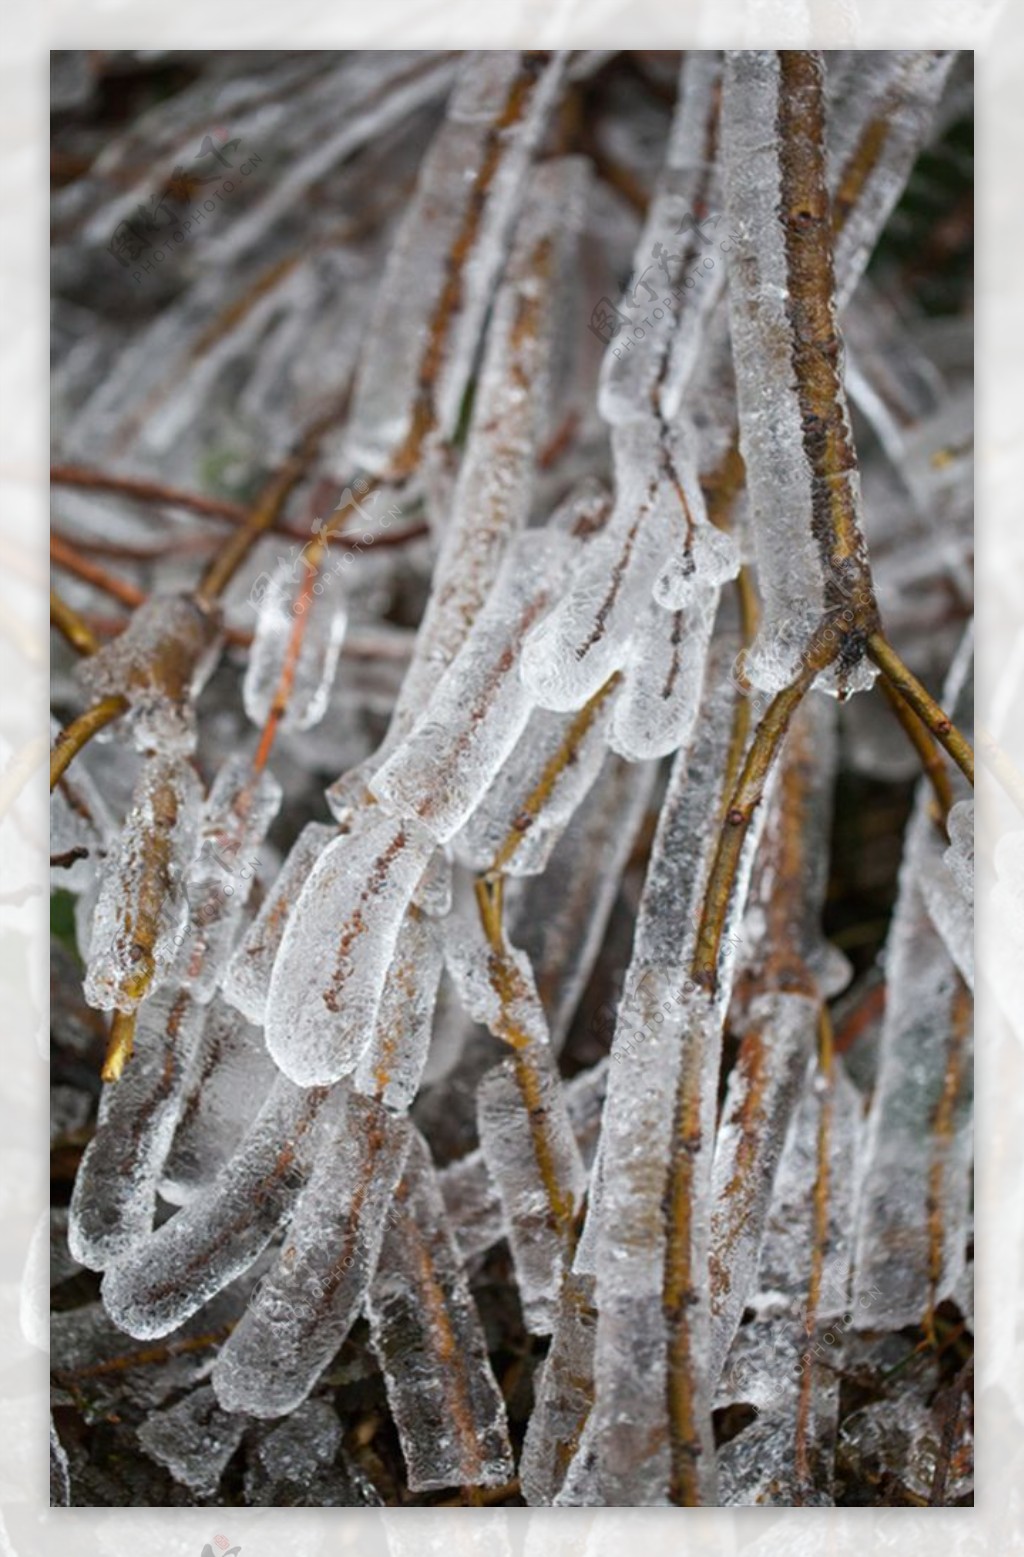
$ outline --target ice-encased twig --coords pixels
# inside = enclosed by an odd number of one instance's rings
[[[656,763],[630,763],[609,755],[593,787],[584,796],[552,854],[543,874],[521,882],[514,896],[507,891],[510,936],[530,959],[547,1017],[550,1043],[556,1054],[560,1052],[597,958],[622,879],[642,826],[656,777]]]
[[[857,1323],[871,1329],[928,1323],[935,1307],[952,1291],[964,1270],[970,1189],[973,1008],[970,994],[926,908],[920,875],[930,859],[942,865],[943,844],[929,813],[929,792],[922,782],[906,838],[898,894],[886,949],[887,996],[877,1079],[869,1116],[866,1162],[857,1225],[854,1290],[858,1300],[871,1291],[880,1294]],[[964,638],[944,688],[944,703],[961,729],[971,722],[971,634]]]
[[[290,850],[256,917],[238,945],[225,972],[222,988],[223,997],[254,1023],[263,1024],[271,977],[289,914],[303,889],[315,863],[329,842],[338,837],[338,826],[309,821]]]
[[[317,724],[326,712],[348,621],[348,604],[339,575],[341,566],[318,568],[315,583],[305,558],[297,565],[286,557],[279,562],[258,603],[256,627],[243,682],[243,701],[249,720],[262,729],[271,713],[284,673],[291,677],[288,701],[279,721],[281,730],[303,731]],[[297,654],[294,645],[300,632]]]
[[[172,987],[163,989],[145,1005],[136,1030],[134,1060],[120,1080],[104,1084],[96,1130],[79,1166],[72,1198],[68,1232],[72,1256],[91,1269],[101,1269],[140,1242],[152,1231],[159,1179],[175,1132],[192,1061],[202,1034],[205,1012],[186,990]]]
[[[633,277],[618,306],[619,318],[608,323],[611,337],[602,363],[598,402],[602,416],[612,424],[648,415],[655,408],[671,421],[678,409],[679,396],[700,347],[703,321],[718,299],[724,278],[724,264],[708,254],[712,239],[704,229],[715,229],[721,213],[717,160],[721,67],[721,54],[711,50],[690,52],[684,58],[665,160],[635,251]]]
[[[434,1013],[444,961],[443,932],[439,922],[411,903],[397,938],[393,959],[387,973],[372,1037],[353,1074],[353,1084],[358,1092],[378,1099],[389,1109],[400,1111],[408,1109],[417,1095],[431,1039]]]
[[[581,555],[581,546],[605,504],[602,493],[576,493],[553,516],[545,527],[532,529],[511,542],[506,560],[462,647],[436,687],[412,731],[383,764],[369,784],[370,790],[392,813],[414,815],[439,842],[446,842],[464,825],[515,748],[532,713],[532,699],[521,681],[518,663],[524,637],[557,598]]]
[[[862,1138],[861,1099],[837,1061],[830,1084],[823,1083],[814,1059],[805,1071],[799,1107],[793,1115],[777,1174],[760,1261],[756,1291],[749,1296],[755,1316],[737,1332],[719,1386],[715,1405],[750,1404],[759,1413],[756,1421],[719,1450],[720,1498],[725,1505],[830,1503],[843,1333],[851,1324],[849,1286],[854,1206]],[[813,1252],[819,1242],[819,1226],[822,1231],[815,1278]]]
[[[290,1209],[310,1171],[317,1135],[316,1124],[326,1094],[323,1089],[301,1090],[280,1076],[242,1145],[212,1183],[160,1228],[107,1269],[102,1288],[104,1307],[122,1330],[141,1339],[166,1336],[255,1262]]]
[[[182,981],[198,1002],[209,1003],[219,986],[256,870],[258,851],[281,803],[282,789],[276,778],[266,769],[257,773],[247,757],[231,757],[214,779],[200,822],[197,852],[187,871],[184,892],[190,909],[177,971]]]
[[[706,675],[703,714],[695,747],[675,760],[651,855],[612,1051],[612,1066],[602,1134],[602,1187],[597,1245],[597,1322],[594,1422],[603,1499],[611,1505],[714,1501],[714,1449],[711,1431],[710,1314],[707,1273],[711,1174],[722,1023],[731,983],[733,937],[727,939],[716,994],[706,995],[688,976],[696,938],[696,922],[723,804],[722,751],[728,747],[736,692],[716,655]],[[756,838],[745,841],[731,922],[739,921]]]
[[[357,812],[352,829],[328,844],[316,861],[287,924],[275,962],[266,1007],[267,1048],[286,1075],[300,1086],[327,1084],[354,1070],[373,1035],[385,982],[408,905],[435,849],[434,840],[413,820],[397,820],[374,805]]]
[[[262,1032],[218,995],[206,1010],[202,1035],[186,1087],[171,1147],[160,1184],[160,1197],[174,1205],[183,1205],[202,1189],[209,1186],[243,1140],[272,1087],[277,1071],[265,1048]]]
[[[486,1343],[470,1289],[449,1232],[443,1199],[428,1148],[414,1133],[404,1178],[389,1219],[368,1300],[372,1345],[381,1362],[391,1410],[399,1432],[410,1490],[422,1491],[451,1486],[501,1485],[512,1477],[512,1461],[504,1403],[489,1362]]]
[[[518,743],[452,845],[456,859],[470,869],[513,876],[542,874],[576,811],[596,781],[606,757],[607,732],[618,681],[612,678],[573,718],[535,709]]]
[[[776,1170],[809,1055],[813,1052],[821,1003],[836,992],[834,973],[845,961],[824,939],[820,923],[826,888],[833,777],[836,755],[834,707],[830,700],[805,701],[797,713],[783,749],[780,772],[755,863],[743,926],[743,940],[729,1026],[741,1040],[735,1066],[730,1074],[715,1147],[711,1233],[712,1375],[717,1379],[754,1281]]]
[[[182,594],[148,598],[135,610],[124,633],[79,664],[78,675],[95,700],[116,694],[129,698],[129,727],[140,750],[190,753],[196,741],[193,703],[212,671],[222,641],[219,611]]]
[[[177,950],[179,930],[185,920],[187,905],[183,890],[196,845],[202,791],[196,774],[184,757],[160,754],[146,757],[136,782],[131,805],[116,844],[105,860],[88,953],[85,986],[86,999],[96,1007],[131,1012],[168,977]]]
[[[593,1405],[593,1370],[596,1317],[594,1276],[569,1273],[562,1284],[551,1344],[535,1383],[535,1405],[529,1421],[520,1463],[520,1480],[523,1496],[529,1506],[550,1506],[561,1489],[571,1462],[576,1454]]]
[[[279,1258],[254,1291],[245,1314],[220,1352],[211,1377],[223,1407],[264,1417],[286,1415],[305,1399],[345,1338],[360,1309],[379,1253],[387,1212],[408,1153],[411,1136],[409,1123],[346,1085],[335,1089],[322,1120],[312,1172],[296,1203]]]
[[[464,61],[443,123],[420,171],[417,185],[391,249],[371,322],[356,387],[347,443],[350,462],[381,472],[415,462],[423,436],[436,426],[444,438],[453,433],[483,320],[504,255],[506,237],[523,198],[529,165],[556,97],[563,66],[561,57],[500,51],[471,53]],[[394,342],[398,352],[381,350],[381,341]]]
[[[792,680],[823,614],[847,611],[861,622],[873,616],[874,602],[860,517],[859,476],[841,375],[841,344],[835,320],[835,281],[831,247],[831,213],[825,175],[824,124],[820,58],[811,52],[744,51],[727,54],[722,122],[727,202],[733,233],[729,289],[731,329],[740,419],[740,443],[746,468],[763,620],[746,665],[748,677],[765,691],[778,691]],[[835,685],[851,690],[870,684],[872,674],[849,652],[833,672]]]

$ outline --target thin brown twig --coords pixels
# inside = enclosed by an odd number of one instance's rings
[[[75,756],[97,733],[124,713],[128,707],[128,699],[120,695],[113,695],[105,698],[80,715],[59,734],[52,749],[50,759],[50,787],[52,791]]]
[[[73,544],[54,531],[50,538],[50,553],[52,561],[59,567],[78,578],[93,585],[109,596],[130,607],[136,608],[146,600],[146,593],[137,586],[117,577],[97,563],[81,555]]]
[[[973,788],[974,782],[974,756],[970,744],[957,729],[951,720],[904,663],[880,629],[876,629],[867,639],[867,652],[894,689],[916,714],[961,770]]]
[[[897,692],[887,677],[882,675],[879,684],[884,696],[918,756],[925,776],[933,789],[938,812],[938,821],[943,830],[953,801],[953,793],[948,774],[936,744],[921,720]]]
[[[83,656],[88,656],[96,652],[99,647],[99,641],[84,619],[71,607],[55,589],[50,587],[50,618],[51,624],[77,653]]]

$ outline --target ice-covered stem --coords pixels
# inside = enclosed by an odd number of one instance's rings
[[[713,993],[717,984],[720,943],[744,840],[754,814],[763,796],[768,778],[793,716],[827,658],[820,652],[808,661],[794,681],[773,698],[755,732],[736,785],[729,798],[705,894],[693,963],[693,980]]]
[[[880,681],[881,690],[919,758],[923,772],[934,792],[939,825],[943,828],[954,798],[950,779],[936,744],[921,720],[904,700],[887,677],[883,676]]]
[[[963,1089],[965,1068],[971,1063],[970,1046],[974,1008],[972,995],[962,977],[956,975],[951,1004],[950,1025],[950,1042],[942,1077],[942,1087],[934,1114],[932,1135],[933,1149],[928,1175],[927,1209],[928,1225],[928,1267],[929,1293],[927,1306],[922,1323],[927,1337],[935,1344],[935,1312],[937,1295],[943,1272],[946,1237],[945,1184],[948,1156],[956,1135],[958,1107]]]
[[[481,924],[491,952],[490,973],[493,986],[501,1004],[502,1018],[498,1034],[512,1049],[512,1062],[516,1081],[527,1115],[538,1171],[545,1190],[553,1225],[558,1231],[570,1253],[575,1234],[574,1195],[559,1181],[556,1150],[547,1133],[548,1111],[543,1105],[543,1083],[532,1052],[534,1040],[517,1026],[511,1016],[519,975],[509,958],[503,925],[503,877],[491,879],[479,878],[474,885]]]
[[[805,1323],[808,1336],[812,1338],[817,1322],[829,1228],[829,1182],[834,1082],[834,1044],[831,1020],[827,1006],[823,1002],[819,1015],[818,1038],[818,1073],[824,1090],[818,1122],[815,1181],[813,1195],[814,1221]],[[796,1421],[795,1466],[798,1483],[809,1489],[813,1484],[808,1449],[808,1430],[812,1401],[813,1367],[804,1366],[800,1382]]]
[[[113,1014],[109,1040],[101,1075],[103,1082],[112,1083],[119,1080],[133,1052],[135,1031],[138,1013],[137,1009],[130,1012],[115,1010]]]
[[[50,623],[77,653],[84,656],[94,653],[100,645],[92,630],[55,589],[50,587]]]
[[[113,695],[102,699],[74,720],[60,732],[51,751],[50,762],[50,790],[53,790],[77,753],[91,740],[93,736],[127,711],[128,699],[121,695]]]
[[[575,758],[580,746],[603,705],[623,678],[617,670],[572,718],[559,745],[545,766],[536,784],[526,800],[510,831],[495,856],[488,873],[488,881],[499,889],[498,923],[500,924],[500,890],[502,873],[514,857],[523,837],[548,800],[559,777]],[[485,910],[478,890],[482,915]]]
[[[946,714],[904,663],[879,628],[869,635],[866,646],[868,654],[896,692],[920,719],[961,770],[973,788],[974,782],[974,759],[972,747]]]
[[[853,593],[862,622],[876,615],[873,585],[852,486],[836,478],[857,468],[842,388],[840,343],[836,321],[831,209],[826,178],[824,100],[821,56],[813,50],[779,51],[780,82],[778,120],[780,179],[784,240],[791,293],[787,309],[792,330],[792,361],[802,415],[804,451],[814,475],[823,483],[812,499],[812,528],[826,573],[825,606],[842,606]]]

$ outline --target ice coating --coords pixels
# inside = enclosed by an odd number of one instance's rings
[[[598,776],[606,757],[607,733],[617,691],[614,687],[578,720],[540,709],[534,710],[516,747],[505,762],[463,828],[452,841],[453,852],[460,863],[478,871],[487,869],[500,859],[502,872],[512,876],[541,874]]]
[[[645,421],[622,424],[611,431],[616,473],[615,503],[607,525],[590,547],[568,590],[554,610],[532,630],[525,643],[521,660],[524,684],[541,707],[564,712],[580,708],[624,662],[639,613],[649,597],[656,576],[681,532],[679,502],[661,473],[661,441],[657,425]]]
[[[378,1010],[373,1035],[353,1074],[353,1085],[359,1093],[378,1098],[390,1109],[401,1111],[410,1107],[418,1091],[431,1039],[435,1006],[444,962],[443,928],[412,903],[400,930]]]
[[[859,1302],[871,1294],[871,1313],[857,1320],[866,1329],[921,1323],[961,1279],[966,1258],[971,1168],[971,1107],[973,1088],[973,1004],[967,987],[926,907],[922,873],[943,866],[944,843],[929,813],[929,795],[922,782],[906,836],[897,897],[886,946],[887,999],[880,1044],[877,1078],[868,1119],[865,1167],[857,1221],[853,1292]],[[972,710],[972,632],[967,630],[943,690],[944,704],[962,729],[970,727]],[[961,837],[963,824],[958,818],[954,832]]]
[[[101,1008],[131,1011],[166,979],[174,960],[188,907],[184,891],[197,841],[202,789],[192,766],[181,756],[149,755],[141,767],[122,829],[104,863],[88,951],[85,987],[87,1001]]]
[[[338,828],[326,823],[308,822],[293,844],[275,881],[266,896],[254,920],[235,950],[225,972],[222,987],[223,997],[253,1022],[262,1025],[273,968],[290,913],[317,859],[329,843],[338,836]]]
[[[609,342],[602,364],[598,403],[602,416],[611,424],[635,419],[653,406],[670,419],[677,413],[679,398],[700,345],[703,322],[719,297],[725,274],[722,255],[712,256],[721,214],[717,157],[719,100],[721,88],[721,55],[716,51],[689,51],[683,62],[664,164],[636,247],[631,281],[618,304],[618,318],[608,320]]]
[[[51,867],[51,880],[54,887],[63,887],[70,891],[81,892],[94,880],[98,869],[114,838],[115,826],[99,786],[91,776],[87,759],[80,756],[72,768],[65,772],[50,795],[50,856],[61,859],[61,865]],[[51,744],[60,731],[57,721],[51,718]]]
[[[596,1317],[593,1277],[569,1274],[562,1285],[551,1344],[535,1386],[535,1407],[530,1419],[520,1463],[520,1479],[524,1498],[529,1506],[552,1506],[580,1443],[593,1403],[593,1358]]]
[[[608,740],[612,750],[633,763],[665,756],[689,744],[699,709],[704,670],[712,634],[718,600],[716,589],[684,609],[669,611],[652,605],[634,638],[626,666],[624,684],[615,701]]]
[[[452,434],[486,310],[504,257],[504,239],[524,197],[530,161],[552,107],[562,69],[561,58],[487,50],[466,55],[450,100],[446,122],[430,147],[385,270],[367,337],[371,344],[360,364],[348,438],[348,462],[379,472],[393,466],[423,423],[436,423],[444,437]],[[456,309],[449,267],[457,247],[464,280]],[[393,341],[398,351],[382,352],[372,344],[379,339]],[[426,404],[421,381],[426,367],[431,373]]]
[[[511,1478],[513,1464],[503,1399],[490,1366],[485,1339],[470,1289],[448,1229],[439,1183],[425,1142],[414,1134],[406,1170],[384,1238],[368,1302],[372,1344],[383,1369],[390,1407],[398,1428],[410,1489],[421,1490],[463,1485],[478,1486],[501,1485]]]
[[[482,1152],[503,1207],[526,1329],[536,1334],[551,1333],[561,1285],[567,1267],[572,1224],[585,1190],[585,1173],[571,1127],[562,1084],[549,1049],[533,1045],[528,1059],[522,1055],[488,1072],[478,1088],[478,1123]]]
[[[431,591],[418,632],[412,661],[396,703],[381,756],[391,750],[418,719],[439,678],[457,654],[489,595],[511,541],[528,522],[533,494],[542,413],[548,402],[552,344],[561,280],[570,267],[582,218],[590,170],[579,157],[547,161],[534,175],[487,334],[465,449],[452,495]],[[578,518],[585,523],[602,500],[586,489],[579,497]]]
[[[316,1120],[325,1096],[321,1088],[303,1091],[279,1076],[244,1141],[210,1186],[199,1193],[172,1218],[107,1269],[102,1288],[104,1307],[118,1326],[139,1339],[168,1335],[255,1262],[292,1206],[308,1174],[314,1147]]]
[[[807,199],[802,184],[814,181],[780,155],[779,114],[787,114],[796,144],[812,145],[809,127],[821,110],[819,70],[812,65],[808,81],[784,82],[782,57],[767,51],[730,51],[726,62],[722,117],[726,194],[733,246],[730,262],[730,319],[740,419],[740,442],[750,496],[758,583],[764,610],[759,636],[747,658],[747,675],[760,689],[774,693],[793,678],[826,607],[866,608],[862,574],[866,556],[860,526],[859,478],[839,366],[842,345],[835,326],[835,297],[826,307],[833,353],[827,406],[806,375],[827,360],[818,338],[825,326],[823,319],[804,320],[790,304],[803,251],[799,216],[789,223],[789,205]],[[806,212],[807,225],[825,220],[829,209],[822,170],[813,195],[822,212]],[[849,665],[843,669],[844,684],[851,690],[870,683],[870,673]],[[849,554],[837,543],[838,528],[852,529],[857,539]]]
[[[266,1050],[262,1032],[218,995],[205,1010],[202,1034],[186,1086],[171,1147],[160,1184],[160,1196],[171,1204],[180,1205],[211,1184],[242,1141],[259,1112],[278,1073]]]
[[[212,1375],[219,1402],[227,1409],[267,1417],[286,1415],[306,1398],[346,1336],[359,1311],[378,1256],[394,1189],[403,1170],[411,1139],[409,1123],[346,1086],[335,1090],[323,1120],[312,1172],[297,1201],[278,1261],[253,1292],[245,1315],[219,1353]]]
[[[201,1495],[213,1497],[228,1462],[241,1443],[247,1424],[244,1417],[230,1414],[221,1409],[210,1386],[202,1386],[173,1405],[152,1413],[139,1429],[139,1440],[146,1452],[170,1471],[174,1478]]]
[[[256,628],[243,683],[243,700],[247,717],[260,728],[266,723],[286,669],[292,678],[287,704],[281,713],[280,726],[283,730],[303,731],[317,724],[326,713],[348,620],[348,609],[339,575],[340,565],[325,561],[314,575],[302,557],[296,562],[284,557],[266,582],[264,593],[258,602]]]
[[[532,710],[532,700],[518,674],[518,659],[524,636],[557,596],[573,554],[569,538],[556,527],[531,531],[511,544],[508,557],[463,646],[435,689],[419,722],[371,779],[370,790],[395,815],[413,815],[442,843],[462,827],[508,757],[514,751]]]
[[[192,705],[212,671],[221,645],[220,612],[185,595],[160,595],[143,602],[134,612],[125,632],[80,663],[78,675],[93,698],[126,695],[130,704],[129,725],[135,742],[141,751],[191,752],[196,744]]]
[[[273,969],[266,1011],[266,1036],[269,1051],[286,1076],[302,1087],[330,1083],[354,1070],[373,1035],[382,994],[406,909],[434,851],[433,839],[412,820],[399,821],[373,806],[360,813],[352,831],[332,840],[319,855],[289,919]]]
[[[257,773],[247,757],[231,757],[216,776],[202,814],[196,854],[188,869],[184,889],[189,906],[189,918],[178,969],[183,982],[200,1002],[207,1003],[216,992],[228,960],[258,862],[258,850],[280,806],[282,793],[279,781],[266,769]]]
[[[163,989],[144,1005],[136,1028],[133,1058],[120,1080],[103,1085],[96,1130],[83,1157],[72,1196],[68,1233],[72,1256],[91,1269],[100,1269],[139,1244],[152,1231],[159,1181],[179,1117],[191,1065],[202,1035],[205,1013],[185,990],[172,987]]]
[[[711,1377],[716,1380],[757,1277],[758,1263],[776,1173],[790,1119],[806,1075],[808,1057],[813,1052],[819,1017],[819,1001],[800,994],[759,994],[748,1013],[738,1061],[730,1075],[715,1147],[712,1187],[713,1208],[710,1235],[711,1307]]]

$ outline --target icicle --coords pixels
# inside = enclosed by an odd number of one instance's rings
[[[184,595],[154,596],[136,608],[124,633],[79,664],[78,676],[95,700],[118,694],[129,698],[129,726],[139,750],[190,753],[196,745],[193,704],[215,665],[221,642],[220,613]]]
[[[169,1407],[152,1414],[138,1429],[139,1443],[149,1455],[168,1469],[175,1480],[203,1497],[214,1497],[227,1464],[241,1443],[247,1424],[244,1417],[229,1414],[221,1409],[211,1388],[203,1386]]]
[[[272,1087],[277,1071],[266,1051],[261,1030],[245,1021],[239,1012],[217,996],[206,1010],[205,1022],[160,1186],[161,1197],[172,1204],[183,1205],[201,1190],[207,1188],[240,1145]]]
[[[163,989],[144,1006],[136,1029],[134,1057],[120,1080],[104,1085],[96,1130],[79,1167],[72,1198],[69,1225],[69,1246],[74,1258],[91,1269],[100,1269],[140,1244],[152,1230],[159,1178],[175,1131],[191,1063],[201,1037],[205,1013],[185,990]]]
[[[224,976],[222,991],[224,998],[254,1023],[263,1024],[272,972],[290,913],[305,885],[315,863],[330,841],[338,838],[338,827],[311,821],[303,828],[266,896],[255,919],[234,953]]]
[[[255,1436],[245,1475],[245,1493],[248,1506],[259,1507],[379,1506],[382,1500],[363,1472],[349,1459],[342,1446],[343,1428],[336,1411],[327,1399],[313,1399],[300,1406],[284,1421]]]
[[[396,821],[374,806],[360,813],[352,831],[337,838],[320,853],[287,923],[273,971],[266,1009],[267,1048],[284,1073],[301,1086],[330,1083],[354,1070],[373,1035],[385,982],[408,905],[434,851],[434,841],[414,821]]]
[[[286,668],[292,677],[288,700],[279,724],[283,730],[303,731],[319,723],[327,708],[348,620],[348,611],[338,574],[341,562],[332,564],[329,555],[312,580],[301,555],[297,561],[283,558],[270,578],[259,602],[256,631],[249,655],[243,686],[245,714],[259,727],[265,726]],[[295,638],[301,632],[301,638],[296,655]]]
[[[442,843],[463,825],[519,741],[531,713],[532,701],[519,676],[518,662],[524,637],[558,596],[572,567],[578,564],[581,532],[585,534],[594,520],[591,511],[576,497],[570,499],[543,529],[532,529],[511,543],[508,556],[459,653],[441,679],[410,735],[388,758],[370,783],[371,792],[394,813],[413,815]]]
[[[195,847],[201,800],[201,786],[191,766],[180,756],[153,755],[146,759],[137,779],[130,808],[114,848],[107,857],[93,923],[85,983],[86,1000],[100,1008],[131,1011],[168,976],[177,949],[178,934],[188,908],[183,889]]]
[[[445,438],[453,434],[485,314],[505,253],[505,241],[525,190],[529,164],[555,100],[562,69],[562,59],[508,52],[475,52],[466,56],[443,123],[421,167],[417,185],[393,244],[369,328],[351,414],[348,444],[350,462],[381,473],[401,461],[404,449],[433,422]]]
[[[390,1216],[369,1298],[371,1341],[383,1369],[389,1404],[399,1433],[410,1490],[425,1491],[444,1487],[502,1485],[513,1473],[504,1402],[488,1361],[486,1342],[468,1284],[447,1228],[442,1197],[428,1149],[420,1136],[414,1135],[404,1178]]]
[[[232,946],[251,883],[256,873],[258,850],[279,807],[282,794],[280,783],[267,771],[256,774],[248,757],[233,757],[222,767],[211,789],[200,824],[198,853],[189,868],[184,889],[190,910],[190,923],[185,935],[179,971],[183,983],[200,1003],[207,1003],[215,993]]]
[[[239,1325],[221,1349],[212,1374],[219,1401],[228,1410],[249,1412],[260,1417],[286,1415],[305,1399],[340,1346],[359,1312],[381,1246],[386,1216],[410,1146],[410,1126],[375,1102],[345,1087],[334,1094],[322,1123],[312,1173],[296,1204],[280,1256],[270,1273],[260,1282]]]
[[[377,1098],[388,1108],[398,1111],[409,1109],[417,1093],[431,1039],[434,1012],[444,960],[442,931],[438,923],[412,904],[400,929],[391,966],[388,971],[372,1037],[353,1074],[353,1084],[358,1092]]]
[[[315,1123],[325,1095],[320,1089],[303,1092],[280,1076],[245,1140],[209,1188],[201,1192],[165,1224],[108,1268],[102,1290],[105,1307],[118,1326],[129,1334],[144,1339],[167,1335],[254,1263],[289,1210],[309,1172],[316,1139]]]

